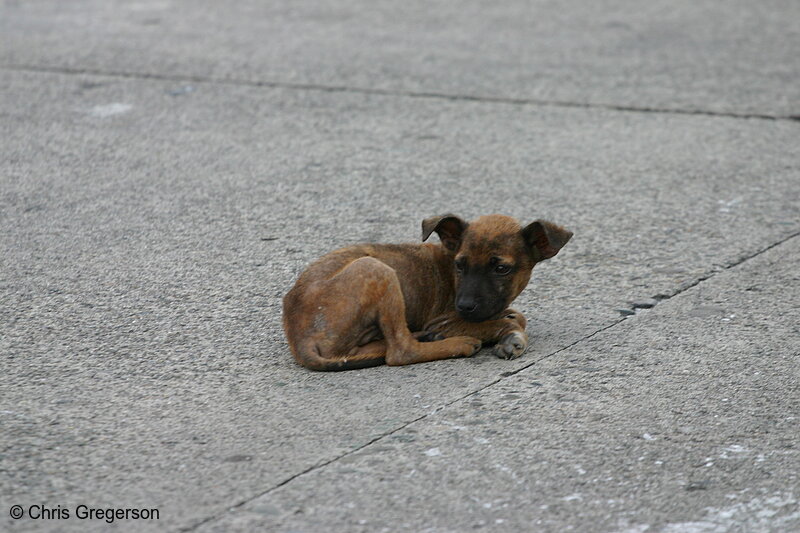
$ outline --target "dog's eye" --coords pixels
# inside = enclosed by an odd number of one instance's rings
[[[496,266],[494,270],[497,274],[501,275],[505,275],[511,272],[511,266],[501,264]]]

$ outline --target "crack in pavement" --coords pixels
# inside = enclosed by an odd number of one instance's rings
[[[379,441],[398,432],[419,421],[423,420],[456,403],[464,400],[502,381],[508,377],[516,374],[542,361],[574,346],[624,321],[623,317],[567,345],[523,366],[516,370],[502,373],[500,377],[481,387],[441,405],[430,411],[374,438],[360,446],[331,459],[320,462],[302,471],[292,475],[273,486],[259,493],[237,503],[229,507],[224,511],[205,518],[198,522],[178,529],[178,531],[185,532],[193,531],[205,524],[222,517],[240,508],[254,500],[273,492],[283,486],[298,478],[335,462],[343,458],[358,452]]]
[[[800,236],[800,229],[790,234],[782,239],[755,252],[750,255],[746,254],[723,265],[718,269],[713,269],[705,274],[698,276],[695,280],[681,285],[672,292],[663,292],[656,294],[651,297],[657,305],[664,301],[668,300],[688,290],[709,279],[719,273],[733,268],[768,251],[769,250],[786,242],[796,237]],[[631,316],[627,314],[623,316],[623,320]],[[644,307],[633,304],[632,308]]]
[[[451,406],[485,390],[535,365],[626,321],[626,317],[621,317],[587,335],[552,352],[526,364],[515,370],[501,373],[500,377],[476,389],[437,407],[433,410],[409,421],[391,430],[379,435],[362,445],[331,459],[319,462],[297,473],[290,476],[273,486],[265,490],[240,501],[220,513],[216,513],[190,525],[179,528],[178,531],[185,532],[193,531],[205,524],[221,518],[245,505],[286,485],[294,480],[362,450],[373,444],[439,412]],[[734,268],[772,249],[800,236],[800,229],[779,240],[754,252],[735,259],[717,270],[713,270],[699,277],[692,282],[679,288],[673,293],[667,296],[663,295],[657,295],[661,301],[673,298],[710,279],[721,273]]]
[[[110,71],[88,68],[55,67],[15,64],[0,65],[0,69],[25,72],[116,77],[132,79],[203,83],[213,84],[327,92],[332,92],[403,97],[500,104],[586,109],[597,109],[622,112],[664,114],[778,121],[800,122],[800,115],[775,115],[763,113],[744,113],[717,111],[702,109],[684,109],[600,103],[579,102],[495,96],[455,94],[431,91],[420,91],[385,89],[306,83],[250,80],[234,78],[215,78],[210,76]]]

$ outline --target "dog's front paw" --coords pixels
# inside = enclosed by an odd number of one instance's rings
[[[523,314],[513,309],[508,309],[502,314],[502,319],[509,320],[514,322],[519,325],[520,328],[524,330],[527,324],[527,320]]]
[[[458,357],[469,357],[477,353],[482,348],[482,342],[477,338],[466,336],[460,336],[456,337],[450,337],[441,342],[451,342],[453,346],[453,356]]]
[[[515,331],[505,335],[494,348],[494,352],[497,357],[508,360],[517,358],[522,355],[527,347],[528,342],[527,335],[521,331]]]

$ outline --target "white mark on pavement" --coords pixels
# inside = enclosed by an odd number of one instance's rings
[[[740,445],[731,445],[727,447],[726,446],[725,451],[733,453],[744,453],[748,451],[746,448]]]
[[[616,533],[643,533],[650,528],[650,524],[638,524],[640,525],[635,525],[623,530],[620,530]]]
[[[742,201],[741,197],[727,201],[723,200],[718,200],[719,207],[718,211],[724,213],[730,212],[732,208],[738,204]]]
[[[437,448],[432,448],[430,449],[429,449],[424,452],[426,456],[432,457],[439,456],[441,455],[441,451]]]
[[[103,118],[126,113],[132,109],[132,105],[123,103],[112,103],[108,104],[94,106],[90,111],[91,115],[96,117]]]
[[[579,493],[573,493],[573,494],[566,496],[561,499],[564,501],[582,501],[582,495]]]
[[[642,436],[643,439],[649,441],[657,440],[656,439],[656,437],[654,437],[648,433],[644,433]]]

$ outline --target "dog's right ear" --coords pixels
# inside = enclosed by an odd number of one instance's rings
[[[422,241],[426,241],[432,232],[436,232],[439,236],[442,243],[445,248],[451,251],[457,251],[464,231],[468,224],[459,217],[452,214],[446,214],[448,215],[436,216],[425,219],[422,223]]]

